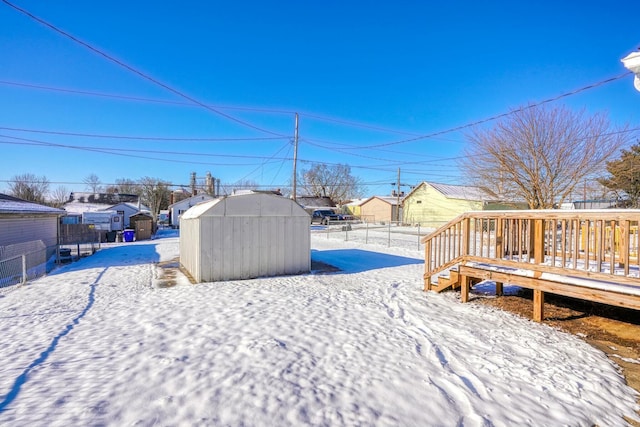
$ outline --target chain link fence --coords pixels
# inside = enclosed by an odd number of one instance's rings
[[[409,226],[394,222],[378,223],[334,221],[325,226],[312,226],[312,231],[316,234],[326,234],[327,238],[342,239],[345,241],[352,241],[367,244],[372,244],[383,245],[389,247],[403,247],[403,248],[420,250],[424,249],[424,245],[420,242],[421,238],[429,234],[434,231],[434,227]]]
[[[47,248],[42,240],[37,240],[4,246],[0,246],[0,290],[13,286],[26,283],[28,280],[43,276],[47,271]]]

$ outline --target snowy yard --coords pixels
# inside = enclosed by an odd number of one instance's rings
[[[178,257],[178,237],[168,234],[158,240],[108,245],[92,256],[62,268],[22,288],[0,294],[2,362],[0,366],[0,425],[142,425],[244,425],[517,426],[625,426],[624,416],[635,418],[637,396],[605,355],[572,335],[478,304],[459,304],[456,293],[435,294],[422,292],[423,255],[413,242],[406,248],[388,248],[312,234],[312,259],[339,267],[339,272],[192,285],[179,275],[174,286],[167,286],[160,264]]]

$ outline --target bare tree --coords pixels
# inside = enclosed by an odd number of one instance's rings
[[[308,194],[320,197],[329,197],[338,204],[342,204],[354,198],[360,197],[362,193],[361,185],[358,179],[351,175],[351,170],[349,166],[345,164],[341,164],[330,166],[323,164],[318,164],[303,172],[303,186]]]
[[[482,187],[494,196],[504,201],[526,201],[531,209],[551,208],[562,203],[585,179],[601,172],[607,160],[622,146],[628,143],[629,137],[625,130],[614,130],[605,114],[588,115],[583,112],[575,113],[563,107],[549,109],[531,106],[519,109],[497,123],[490,129],[475,128],[467,137],[470,144],[460,165],[475,180],[473,184]]]
[[[53,207],[60,207],[69,200],[70,195],[70,191],[64,186],[58,186],[51,192],[49,198]]]
[[[139,194],[139,186],[137,182],[133,180],[125,178],[116,179],[114,185],[110,185],[106,188],[106,192],[109,193],[132,194],[137,195]]]
[[[14,176],[9,183],[9,191],[12,196],[25,200],[40,203],[45,203],[45,198],[49,191],[49,181],[45,176],[39,177],[33,174],[27,173]]]
[[[96,174],[93,173],[84,178],[83,182],[85,183],[87,189],[92,192],[95,193],[99,193],[101,190],[101,182],[99,178]]]
[[[151,214],[156,218],[161,209],[165,209],[168,205],[170,193],[168,182],[156,178],[144,177],[138,181],[138,186],[141,203],[142,203],[149,207]]]

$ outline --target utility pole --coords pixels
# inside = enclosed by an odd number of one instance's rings
[[[297,162],[298,140],[298,114],[296,111],[295,116],[295,121],[294,144],[293,167],[293,178],[292,199],[296,202],[297,196]]]
[[[400,177],[400,168],[398,168],[397,185],[397,195],[396,214],[396,221],[399,222],[400,220],[400,210],[399,212],[400,206],[400,188],[401,184]]]

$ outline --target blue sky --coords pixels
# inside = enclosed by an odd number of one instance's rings
[[[201,178],[208,172],[225,184],[247,179],[271,189],[290,185],[293,160],[294,112],[299,114],[298,170],[303,170],[318,162],[348,164],[363,183],[366,195],[388,194],[400,168],[404,184],[412,185],[425,180],[453,184],[473,183],[473,172],[460,170],[456,162],[465,149],[465,131],[447,131],[508,112],[513,108],[554,98],[625,73],[620,59],[640,47],[640,34],[633,20],[638,11],[635,1],[444,2],[404,1],[389,2],[339,1],[244,1],[224,2],[112,1],[108,2],[11,0],[13,4],[163,84],[165,88],[111,61],[0,2],[0,191],[6,190],[8,179],[27,172],[50,179],[52,189],[63,184],[69,191],[85,191],[84,177],[95,173],[105,185],[121,178],[155,177],[186,187],[191,171]],[[640,126],[640,93],[634,90],[631,75],[549,103],[592,112],[607,112],[615,125]]]

